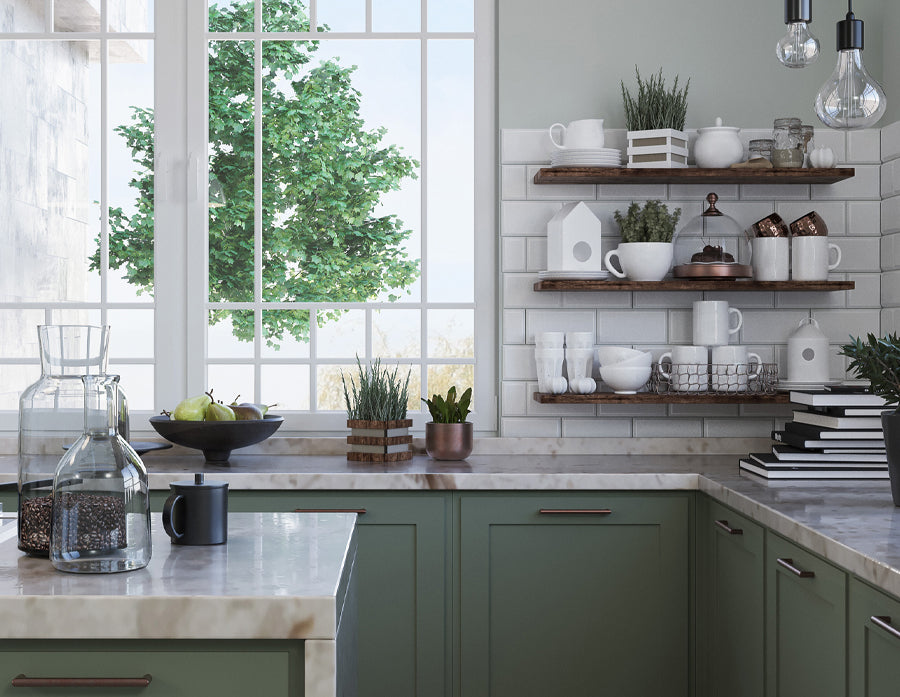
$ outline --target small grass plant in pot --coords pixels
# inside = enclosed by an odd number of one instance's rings
[[[430,400],[422,398],[428,408],[433,421],[426,423],[426,451],[434,460],[462,460],[472,453],[473,445],[473,424],[466,420],[469,413],[472,395],[472,388],[467,388],[457,400],[457,388],[453,386],[449,388],[446,398],[435,393]]]
[[[621,87],[628,139],[628,168],[687,168],[688,152],[688,137],[684,130],[687,106],[687,96],[690,80],[686,82],[683,88],[679,89],[679,76],[675,77],[672,89],[666,89],[661,67],[658,73],[644,81],[636,65],[637,94],[633,96],[621,81]]]
[[[410,373],[401,379],[397,365],[391,370],[381,364],[380,359],[375,360],[370,366],[363,367],[357,357],[358,368],[356,378],[347,378],[341,375],[348,418],[347,424],[352,433],[348,436],[348,460],[367,462],[387,462],[408,460],[412,458],[410,427],[413,421],[407,418],[408,390]]]
[[[900,339],[895,332],[879,338],[870,332],[865,339],[851,336],[849,343],[840,347],[840,354],[850,358],[849,369],[859,377],[870,382],[870,392],[884,398],[889,410],[882,413],[881,418],[885,443],[892,496],[895,506],[900,507]]]
[[[651,200],[642,205],[632,202],[624,216],[617,210],[613,215],[620,228],[621,241],[617,249],[609,251],[605,258],[606,269],[615,276],[635,281],[661,281],[671,269],[674,253],[673,240],[676,226],[681,214],[680,207],[670,213],[666,205],[657,200]],[[613,258],[617,258],[621,271],[610,263]]]

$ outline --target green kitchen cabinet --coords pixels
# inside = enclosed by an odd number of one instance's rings
[[[847,653],[846,630],[846,573],[821,558],[769,531],[766,538],[767,697],[795,697],[802,695],[821,697],[845,697],[847,684],[846,667]]]
[[[713,500],[705,499],[700,502],[698,517],[698,571],[697,575],[699,639],[698,661],[699,685],[698,694],[704,697],[761,697],[764,693],[765,665],[765,598],[764,594],[765,530],[758,524]]]
[[[462,493],[459,498],[459,567],[455,574],[459,587],[459,696],[466,697],[525,697],[614,695],[618,697],[687,696],[690,689],[690,581],[693,554],[689,542],[690,495],[678,492],[669,494],[519,492],[503,494]]]
[[[358,510],[358,555],[356,568],[358,587],[358,665],[359,695],[367,697],[437,697],[449,694],[449,627],[449,547],[446,540],[450,510],[450,495],[443,492],[378,492],[368,491],[322,492],[308,491],[286,492],[242,490],[229,493],[229,511]]]
[[[252,694],[269,697],[302,697],[304,690],[304,646],[302,641],[244,641],[132,640],[124,641],[2,640],[0,644],[0,696],[26,694],[36,697],[101,694],[105,697],[247,697]],[[147,676],[151,679],[146,687],[106,685],[99,687],[30,687],[25,690],[13,685],[13,679],[71,678],[142,679]]]
[[[850,579],[848,621],[849,661],[849,696],[854,697],[896,697],[900,691],[900,601],[856,579]]]

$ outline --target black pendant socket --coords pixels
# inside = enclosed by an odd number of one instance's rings
[[[848,12],[845,20],[838,21],[836,25],[837,31],[837,51],[852,49],[858,49],[862,50],[864,47],[864,21],[855,19],[853,12]]]
[[[811,6],[812,0],[785,0],[785,18],[784,23],[787,24],[798,22],[805,22],[809,23],[812,21],[811,10]]]

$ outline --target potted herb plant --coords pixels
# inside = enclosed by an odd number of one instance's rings
[[[900,338],[894,333],[878,338],[870,332],[865,339],[850,337],[850,343],[840,347],[839,353],[850,358],[849,369],[861,378],[869,381],[871,393],[883,397],[893,411],[883,411],[881,418],[887,457],[892,496],[895,506],[900,506]]]
[[[436,460],[463,460],[470,454],[473,448],[473,424],[465,419],[470,412],[469,407],[472,395],[472,388],[467,388],[457,400],[457,389],[453,385],[448,391],[446,398],[434,393],[431,400],[421,398],[427,405],[432,418],[431,422],[426,423],[426,453]]]
[[[627,128],[629,168],[680,168],[687,167],[688,149],[688,137],[684,130],[687,106],[687,96],[690,80],[685,83],[683,89],[679,89],[679,77],[676,76],[671,90],[666,88],[661,69],[645,81],[635,66],[638,87],[637,95],[633,96],[621,81],[621,87]]]
[[[398,376],[399,366],[391,370],[381,365],[380,358],[364,368],[357,357],[358,373],[355,380],[351,377],[348,381],[341,375],[348,418],[347,425],[352,430],[348,438],[348,460],[371,462],[402,461],[412,458],[410,429],[413,420],[407,418],[408,388],[410,373],[403,379]]]
[[[621,242],[617,249],[609,251],[605,258],[605,267],[615,276],[636,281],[661,281],[671,269],[674,253],[673,239],[676,226],[681,214],[681,209],[677,208],[672,212],[658,200],[651,200],[642,205],[632,202],[624,216],[617,210],[613,215],[620,228]],[[611,262],[611,258],[617,258],[622,270],[616,269]]]

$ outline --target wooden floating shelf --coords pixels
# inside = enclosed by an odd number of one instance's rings
[[[533,287],[535,291],[709,291],[713,290],[734,291],[830,291],[853,290],[855,286],[855,281],[774,281],[728,280],[712,278],[708,279],[679,279],[656,281],[598,280],[582,280],[566,279],[537,281]]]
[[[840,168],[735,169],[729,168],[649,168],[641,169],[590,167],[549,167],[540,169],[534,176],[534,184],[711,184],[833,184],[855,176],[855,169],[850,167]]]
[[[694,394],[670,392],[660,394],[655,392],[641,392],[634,394],[617,394],[613,392],[597,392],[590,394],[553,394],[536,392],[532,395],[535,401],[544,404],[665,404],[669,403],[690,404],[708,403],[713,404],[780,404],[789,403],[789,395],[786,391],[770,394],[742,394],[724,393]]]

